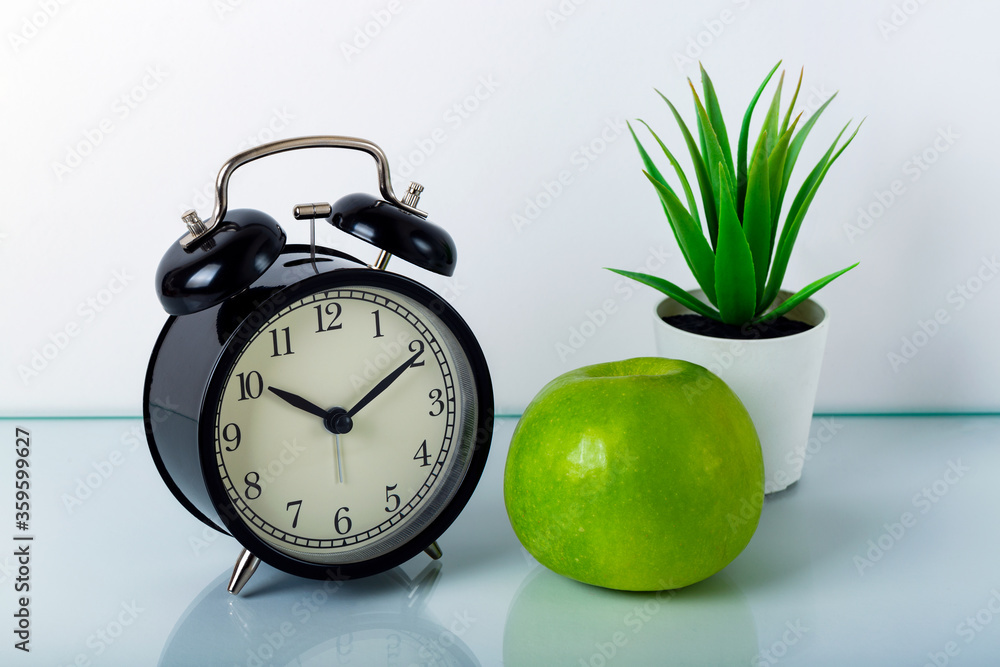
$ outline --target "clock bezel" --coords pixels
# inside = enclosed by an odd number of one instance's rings
[[[316,293],[352,286],[378,288],[402,295],[420,304],[432,312],[451,333],[466,356],[472,377],[477,412],[469,430],[473,439],[467,469],[452,497],[431,522],[408,540],[389,552],[363,561],[334,564],[308,561],[281,552],[255,534],[244,522],[229,496],[217,469],[215,445],[216,414],[230,368],[251,338],[270,318],[255,317],[256,309],[248,314],[226,342],[213,367],[199,414],[199,453],[202,473],[210,499],[227,531],[254,555],[272,566],[295,575],[315,579],[338,579],[368,576],[390,569],[405,562],[427,548],[450,526],[465,507],[480,479],[487,459],[493,428],[493,394],[488,368],[481,347],[462,317],[441,297],[428,288],[402,275],[365,268],[342,268],[312,276],[288,285],[260,304],[259,309],[271,308],[272,315],[301,299]],[[456,445],[461,434],[456,434]]]

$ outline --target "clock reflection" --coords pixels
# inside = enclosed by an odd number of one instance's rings
[[[425,611],[439,577],[440,563],[432,562],[412,580],[400,567],[366,579],[347,581],[291,581],[283,573],[262,565],[254,579],[255,589],[253,595],[233,596],[226,591],[227,572],[211,582],[181,615],[161,652],[160,666],[188,665],[303,666],[325,665],[406,667],[416,665],[451,667],[480,666],[480,662],[463,641]]]

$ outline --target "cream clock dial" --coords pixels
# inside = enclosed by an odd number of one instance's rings
[[[288,305],[255,330],[237,355],[221,390],[215,426],[215,449],[218,474],[240,521],[264,542],[283,554],[316,563],[336,564],[362,561],[389,550],[429,524],[444,508],[460,484],[470,460],[471,449],[466,434],[476,408],[469,363],[455,337],[429,308],[405,295],[374,286],[347,286],[312,293]]]

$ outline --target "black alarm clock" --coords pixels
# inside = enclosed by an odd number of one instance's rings
[[[157,270],[158,296],[169,317],[154,346],[144,384],[144,422],[152,459],[170,491],[188,511],[210,527],[232,535],[243,547],[228,588],[238,594],[261,560],[290,574],[317,579],[344,579],[371,575],[393,568],[423,551],[435,559],[442,555],[436,541],[466,505],[483,471],[493,433],[493,394],[485,355],[469,327],[449,303],[419,282],[384,270],[392,255],[437,274],[453,275],[457,254],[451,237],[416,208],[423,187],[412,182],[401,202],[393,193],[385,153],[370,141],[350,137],[318,136],[271,142],[232,157],[218,172],[214,215],[205,222],[192,210],[183,215],[189,232],[170,247]],[[289,244],[279,224],[266,213],[250,209],[228,210],[228,182],[236,168],[251,161],[285,151],[320,147],[362,150],[376,160],[381,198],[358,192],[334,202],[295,206],[294,217],[312,224],[311,244]],[[316,219],[380,248],[372,266],[339,251],[315,245]]]

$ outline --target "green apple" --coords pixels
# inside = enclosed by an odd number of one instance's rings
[[[705,579],[725,567],[747,546],[758,524],[764,496],[764,470],[759,438],[745,407],[722,380],[703,367],[683,361],[660,358],[637,358],[580,368],[560,376],[544,387],[528,406],[514,431],[505,468],[504,495],[507,512],[518,539],[539,562],[557,573],[593,585],[622,590],[647,591],[679,588]]]

